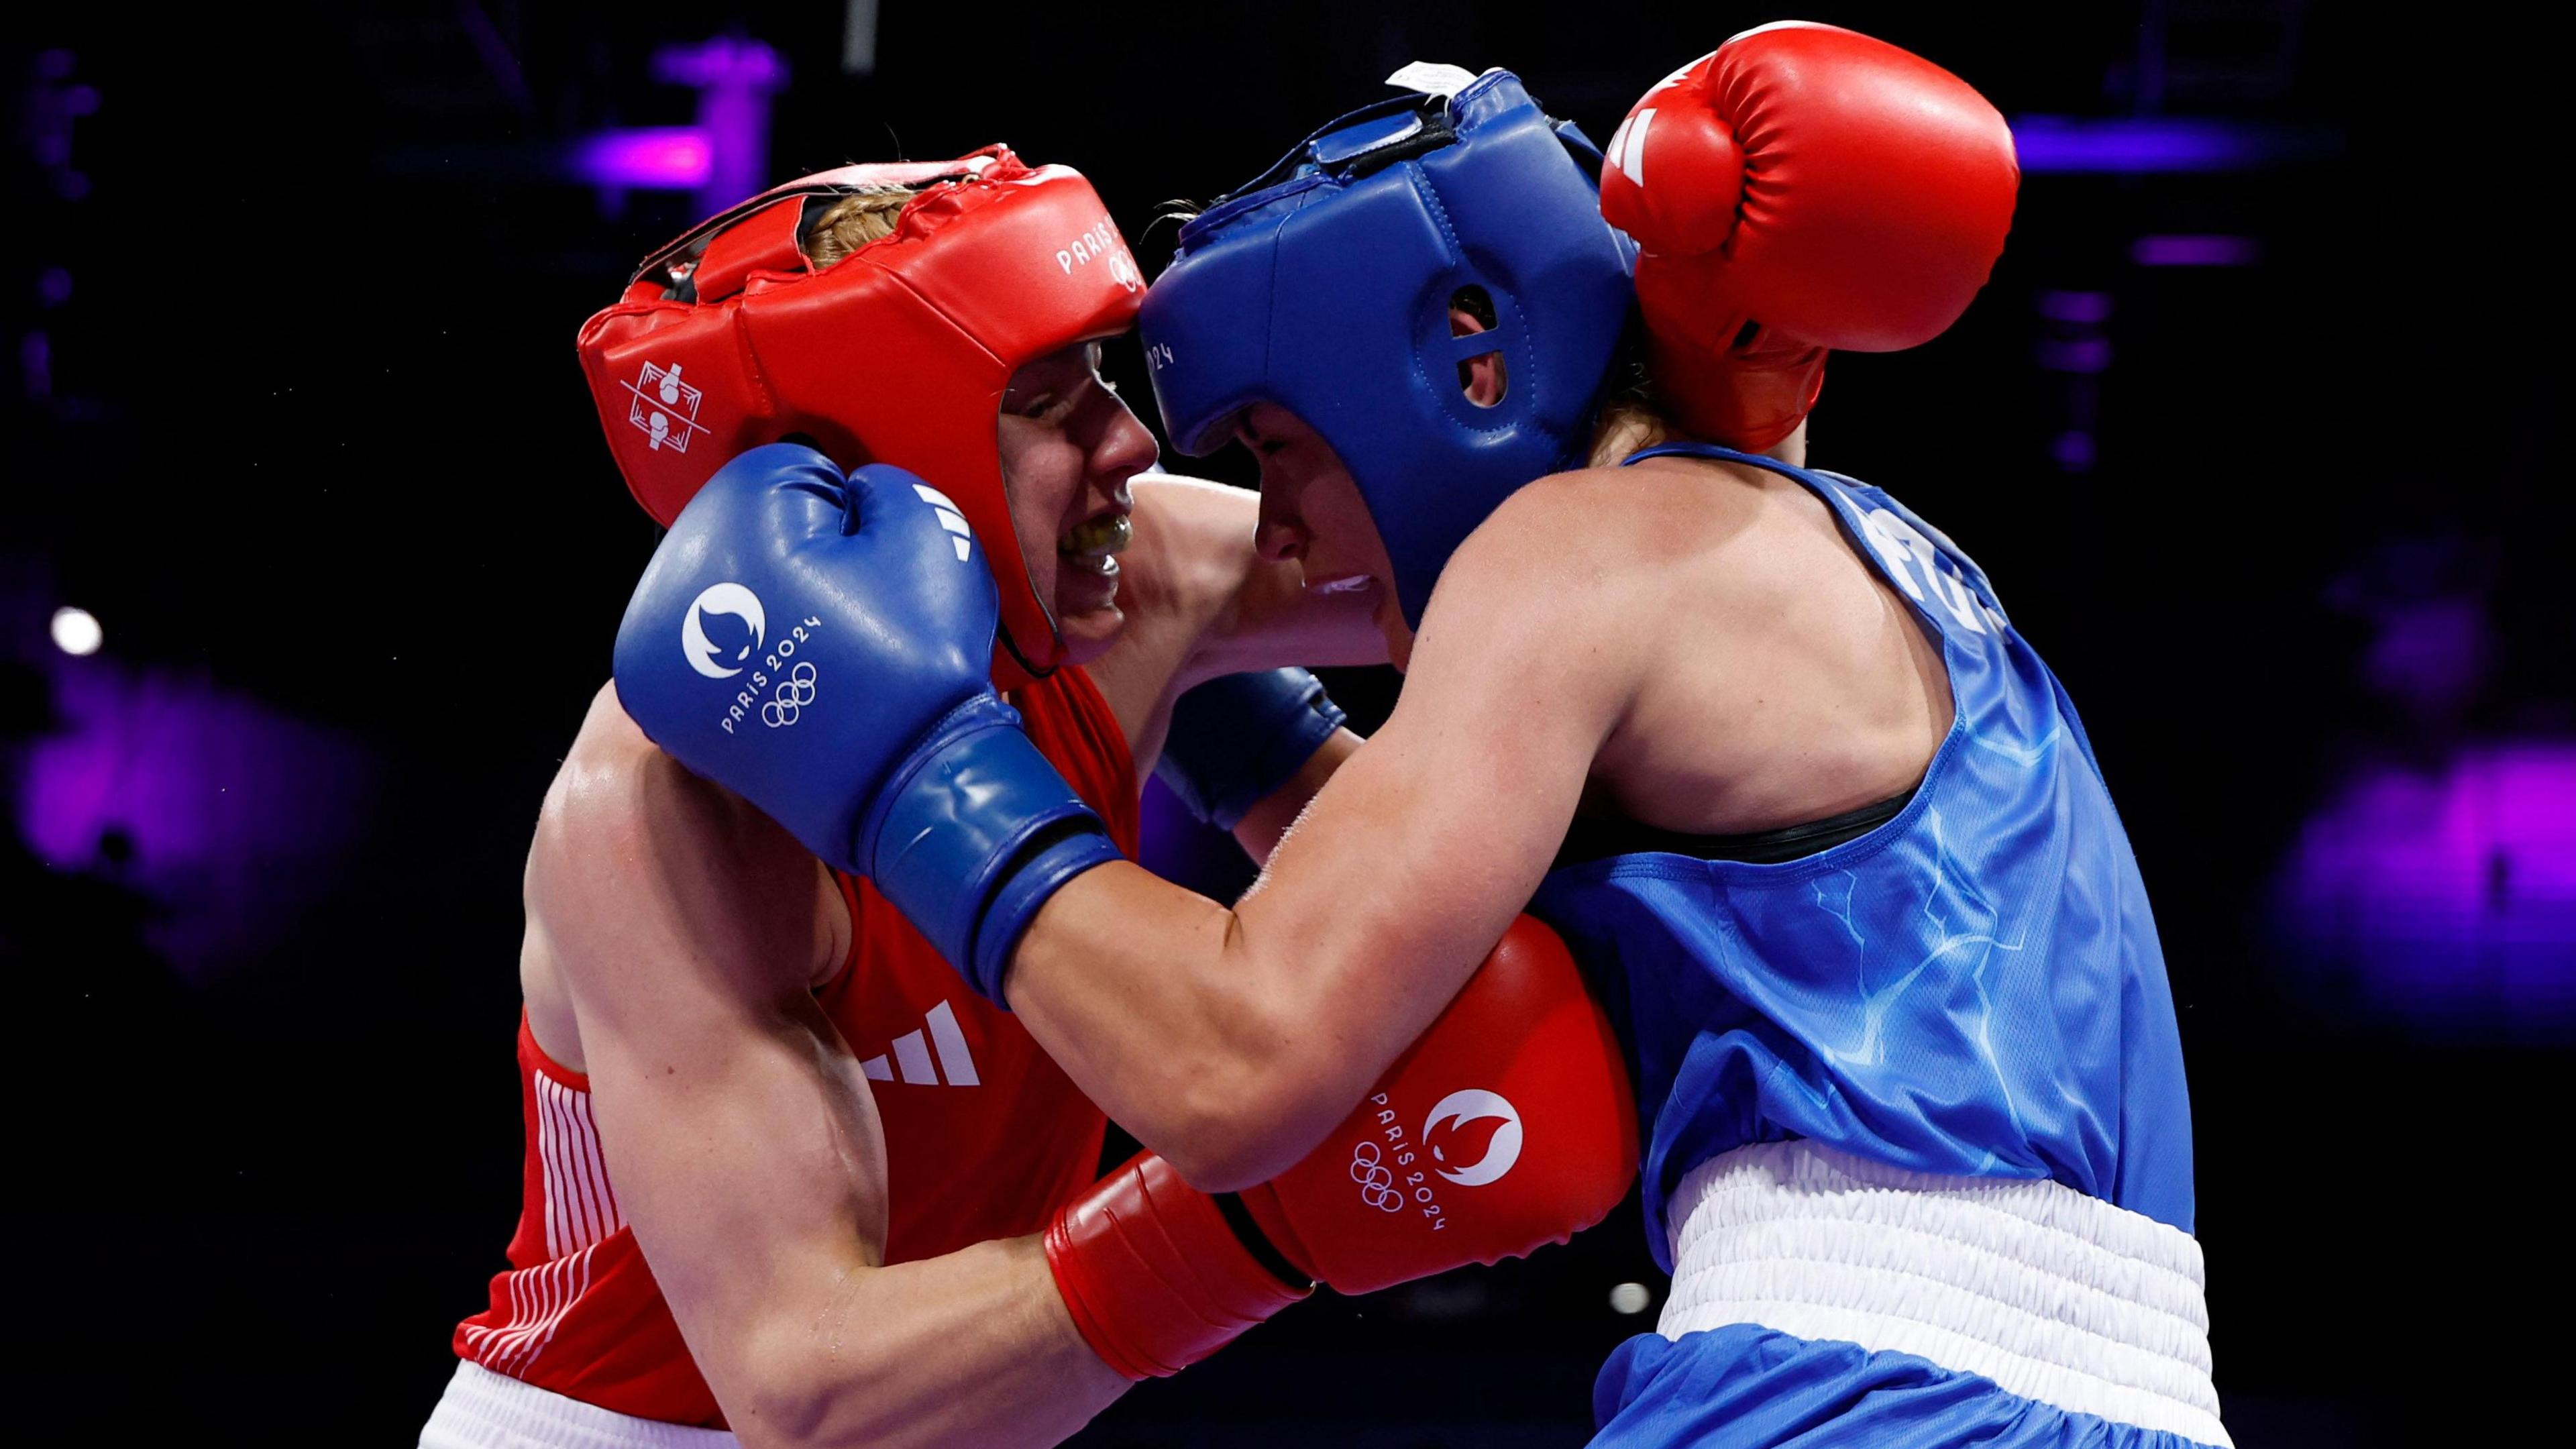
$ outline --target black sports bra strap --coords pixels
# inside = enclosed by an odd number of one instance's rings
[[[1762,832],[1738,835],[1693,835],[1664,830],[1615,817],[1578,815],[1570,824],[1552,869],[1612,856],[1642,853],[1674,854],[1710,861],[1779,864],[1817,854],[1871,832],[1903,812],[1919,788],[1919,784],[1893,797],[1826,818]]]

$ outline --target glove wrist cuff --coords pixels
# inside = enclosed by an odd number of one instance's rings
[[[1081,816],[1049,821],[1018,853],[978,919],[968,957],[956,958],[971,987],[1007,1011],[1006,978],[1016,945],[1040,909],[1059,889],[1090,869],[1123,858],[1100,821],[1086,810]]]
[[[1174,704],[1169,732],[1154,772],[1195,817],[1217,828],[1231,830],[1259,803],[1290,782],[1347,718],[1308,670],[1286,668],[1223,676],[1185,692]]]
[[[1216,1200],[1187,1186],[1166,1161],[1144,1153],[1123,1166],[1058,1215],[1044,1236],[1045,1253],[1068,1311],[1084,1340],[1109,1366],[1131,1379],[1167,1376],[1214,1353],[1218,1348],[1313,1290],[1283,1283],[1240,1242]]]
[[[979,993],[998,1002],[1009,950],[1036,911],[1057,888],[1091,867],[1119,857],[1101,821],[1022,731],[1017,713],[988,693],[969,700],[944,715],[893,768],[859,827],[855,856],[867,875]]]

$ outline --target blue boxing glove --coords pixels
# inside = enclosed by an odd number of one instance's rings
[[[907,471],[871,464],[846,477],[818,451],[776,443],[749,451],[715,474],[680,514],[647,568],[618,630],[614,675],[621,704],[649,738],[691,770],[744,796],[830,865],[868,877],[982,993],[993,1000],[1018,933],[1052,891],[1084,870],[1119,857],[1101,822],[1021,731],[1019,717],[992,692],[988,670],[999,607],[993,578],[955,504]]]
[[[1347,718],[1312,674],[1301,668],[1224,675],[1187,691],[1175,701],[1168,734],[1154,773],[1196,818],[1219,829],[1232,830],[1252,808],[1290,782]]]

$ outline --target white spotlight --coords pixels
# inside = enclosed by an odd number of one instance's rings
[[[59,648],[72,655],[84,656],[96,653],[103,641],[103,630],[98,620],[86,610],[68,606],[56,610],[51,621],[51,637]]]
[[[1634,1315],[1643,1312],[1649,1304],[1651,1296],[1647,1286],[1636,1282],[1624,1282],[1614,1286],[1609,1295],[1609,1304],[1614,1311],[1623,1315]]]

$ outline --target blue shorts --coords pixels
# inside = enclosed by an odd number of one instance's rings
[[[1593,1449],[1740,1449],[1902,1446],[1906,1449],[1973,1446],[1977,1449],[2203,1449],[2196,1440],[2061,1409],[2009,1393],[1985,1377],[1942,1368],[1923,1358],[1899,1352],[1870,1352],[1852,1343],[1803,1339],[1754,1325],[1740,1324],[1683,1334],[1677,1341],[1649,1333],[1631,1338],[1614,1351],[1595,1382]]]

